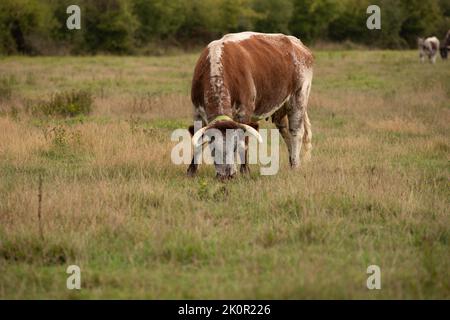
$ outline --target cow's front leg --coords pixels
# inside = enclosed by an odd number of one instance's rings
[[[240,173],[246,175],[250,175],[249,158],[249,137],[245,136],[243,143],[244,144],[243,149],[243,153],[241,149],[239,152],[240,160],[241,160]],[[259,131],[259,124],[255,122],[256,123],[251,122],[247,124],[249,125],[257,131]],[[254,152],[257,150],[251,150]]]
[[[248,154],[249,150],[248,143],[248,137],[245,137],[244,144],[244,151],[242,152],[240,152],[241,162],[240,169],[240,173],[244,175],[249,175],[250,173],[249,163],[248,162],[249,158]]]
[[[202,154],[199,150],[202,150],[202,148],[195,148],[194,146],[194,154],[190,164],[187,170],[187,175],[190,177],[194,177],[196,174],[198,170],[198,166],[199,160]],[[189,129],[189,131],[192,137],[194,134],[194,126],[190,126]]]
[[[422,52],[420,52],[419,56],[421,64],[422,63],[426,62],[425,61],[425,54]]]

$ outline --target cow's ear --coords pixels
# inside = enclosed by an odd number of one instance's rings
[[[192,124],[188,129],[192,137],[194,134],[194,127]]]

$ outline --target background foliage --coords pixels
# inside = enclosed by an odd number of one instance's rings
[[[290,33],[309,43],[320,41],[341,42],[348,41],[373,47],[390,48],[405,48],[415,46],[417,36],[435,35],[442,39],[450,26],[450,0],[379,0],[377,4],[382,8],[382,31],[369,31],[366,27],[368,0],[173,0],[169,1],[157,0],[78,0],[77,4],[82,8],[82,31],[69,31],[66,27],[66,8],[74,1],[64,0],[1,0],[0,5],[0,54],[89,54],[103,52],[118,54],[143,53],[155,53],[160,48],[175,46],[186,48],[203,44],[226,33],[247,30]]]

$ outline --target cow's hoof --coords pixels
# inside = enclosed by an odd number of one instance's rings
[[[250,169],[248,165],[241,165],[240,169],[240,173],[243,175],[247,175],[246,176],[250,175]]]
[[[295,162],[291,161],[290,163],[290,167],[292,170],[296,170],[300,168],[300,166],[299,162]]]
[[[187,176],[190,177],[195,177],[197,173],[197,167],[191,166],[187,169]]]

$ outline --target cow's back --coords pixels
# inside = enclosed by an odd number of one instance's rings
[[[428,37],[424,42],[425,45],[428,49],[434,51],[432,52],[436,52],[438,49],[439,51],[440,43],[440,42],[438,38],[436,37]]]
[[[216,113],[225,113],[229,108],[238,109],[246,113],[240,116],[245,117],[270,113],[271,110],[279,106],[294,92],[300,88],[304,72],[312,68],[313,60],[312,54],[297,38],[280,34],[263,34],[247,32],[243,33],[226,35],[222,39],[212,42],[202,53],[195,70],[192,88],[192,99],[194,104],[206,106]]]

